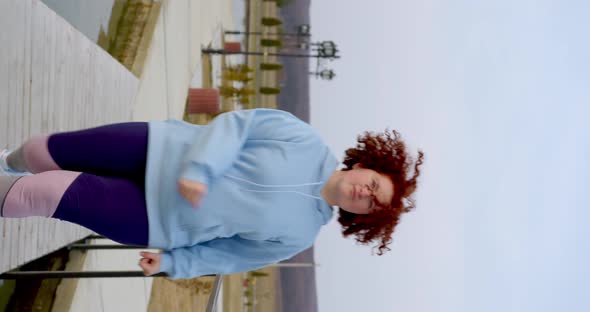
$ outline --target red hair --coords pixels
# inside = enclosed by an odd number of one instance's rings
[[[377,243],[373,248],[378,248],[377,254],[380,255],[389,250],[388,246],[392,240],[392,235],[402,213],[408,212],[415,207],[415,202],[412,196],[417,187],[417,179],[420,174],[420,167],[423,162],[423,152],[419,150],[416,162],[407,154],[405,145],[397,131],[386,132],[376,133],[366,132],[358,137],[356,147],[348,149],[345,153],[345,158],[343,162],[347,170],[351,170],[353,166],[358,163],[361,167],[374,170],[389,177],[393,183],[394,189],[394,194],[391,202],[386,205],[376,203],[380,207],[367,214],[356,214],[340,209],[338,221],[343,227],[342,233],[345,238],[353,234],[356,241],[362,244]],[[412,166],[414,175],[408,178]]]

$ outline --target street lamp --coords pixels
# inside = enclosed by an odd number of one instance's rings
[[[325,42],[311,44],[318,47],[313,51],[318,53],[314,54],[305,53],[301,54],[295,53],[284,53],[249,51],[231,51],[223,49],[218,49],[206,48],[202,49],[202,52],[208,54],[218,54],[227,55],[236,54],[249,55],[270,56],[293,57],[302,58],[306,58],[329,59],[333,59],[340,58],[340,56],[336,55],[338,51],[334,42],[330,41],[323,41]]]
[[[340,57],[336,55],[338,51],[338,50],[335,43],[332,41],[322,41],[324,42],[316,43],[312,43],[311,45],[316,47],[318,47],[314,50],[317,51],[319,56],[323,58],[338,58]]]
[[[310,29],[310,25],[308,24],[302,24],[297,27],[297,34],[300,36],[310,36],[311,34]]]
[[[309,73],[316,76],[316,78],[318,77],[324,80],[331,80],[336,76],[333,70],[329,69],[323,69],[322,71],[318,72],[311,72]]]
[[[287,37],[311,37],[310,28],[311,30],[310,25],[306,24],[303,24],[296,27],[296,33],[269,32],[255,32],[233,31],[225,31],[224,34],[229,35],[238,35],[242,34],[247,35],[271,35]]]
[[[325,41],[321,43],[320,50],[319,49],[320,53],[321,54],[329,58],[333,57],[336,55],[337,51],[335,43],[332,41]]]

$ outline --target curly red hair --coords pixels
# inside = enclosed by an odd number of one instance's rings
[[[380,255],[389,250],[388,246],[392,241],[392,234],[399,221],[401,214],[408,212],[416,206],[412,195],[416,189],[417,182],[424,155],[419,149],[416,162],[407,154],[405,144],[397,131],[385,131],[380,133],[366,132],[358,137],[356,147],[348,149],[345,153],[343,164],[347,167],[342,170],[351,170],[354,164],[358,164],[364,168],[371,169],[387,176],[392,180],[394,187],[394,194],[391,202],[387,205],[379,204],[379,208],[368,214],[356,214],[340,209],[338,221],[343,227],[342,233],[345,238],[353,234],[356,241],[362,244],[368,244],[372,242],[378,242],[374,248],[378,248],[377,254]],[[408,180],[409,172],[413,165],[413,174]]]

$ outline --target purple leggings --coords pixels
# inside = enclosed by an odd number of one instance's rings
[[[147,212],[144,189],[145,171],[147,154],[148,124],[144,122],[131,122],[114,124],[78,131],[53,134],[48,137],[48,151],[55,162],[61,169],[82,172],[67,189],[60,201],[53,217],[78,224],[120,243],[147,246],[149,233]]]

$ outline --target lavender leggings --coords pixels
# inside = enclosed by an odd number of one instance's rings
[[[148,242],[148,222],[144,188],[148,133],[148,124],[143,122],[113,124],[79,131],[52,134],[48,139],[48,151],[55,162],[61,169],[82,172],[67,189],[60,201],[53,217],[81,225],[120,243],[147,246]]]

